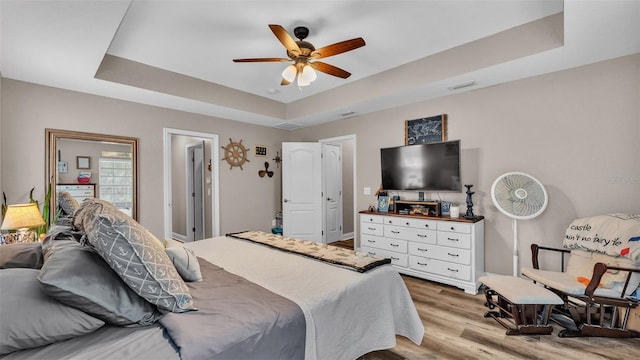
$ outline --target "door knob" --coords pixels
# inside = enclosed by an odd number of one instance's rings
[[[285,202],[285,203],[289,201],[288,199],[284,199],[283,202]]]
[[[329,197],[328,196],[327,201],[332,201],[333,199]]]

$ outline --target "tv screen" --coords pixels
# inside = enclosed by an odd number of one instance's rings
[[[444,142],[430,143],[381,149],[382,189],[387,190],[408,190],[454,192],[461,192],[460,165],[460,140]]]

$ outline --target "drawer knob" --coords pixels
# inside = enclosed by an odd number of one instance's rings
[[[446,238],[451,241],[456,241],[456,242],[460,240],[456,238]]]
[[[369,230],[375,231],[376,229],[377,228],[368,227]]]
[[[421,248],[417,248],[418,251],[426,252],[429,250],[427,249]]]
[[[453,272],[457,272],[456,273],[460,271],[458,269],[454,269],[448,268],[446,269]]]
[[[427,235],[419,234],[417,234],[418,237],[425,238],[427,237]]]
[[[395,257],[390,257],[392,260],[399,261],[399,258]]]
[[[393,247],[399,247],[399,244],[389,244]]]
[[[401,232],[392,230],[391,233],[395,234],[399,234]]]
[[[424,225],[426,226],[424,227],[429,228],[429,225],[427,224]]]
[[[450,228],[452,231],[456,229],[453,227]]]
[[[370,243],[374,243],[377,241],[368,239],[367,241]]]
[[[423,263],[417,262],[417,264],[423,266],[427,266],[428,264],[427,263]]]
[[[456,254],[448,253],[449,256],[458,257],[459,257],[459,254]]]
[[[410,223],[408,222],[405,223],[407,224],[405,225],[410,226]]]

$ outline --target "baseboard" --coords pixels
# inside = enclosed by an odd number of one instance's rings
[[[173,232],[172,234],[172,238],[178,240],[182,241],[183,242],[187,241],[187,237],[184,235]]]
[[[354,233],[352,232],[350,233],[343,233],[342,236],[342,240],[346,240],[354,238]]]

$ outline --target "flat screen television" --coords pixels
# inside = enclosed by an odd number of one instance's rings
[[[382,190],[408,190],[442,192],[460,192],[462,188],[460,174],[460,140],[387,148],[383,148],[379,151],[381,156]]]

